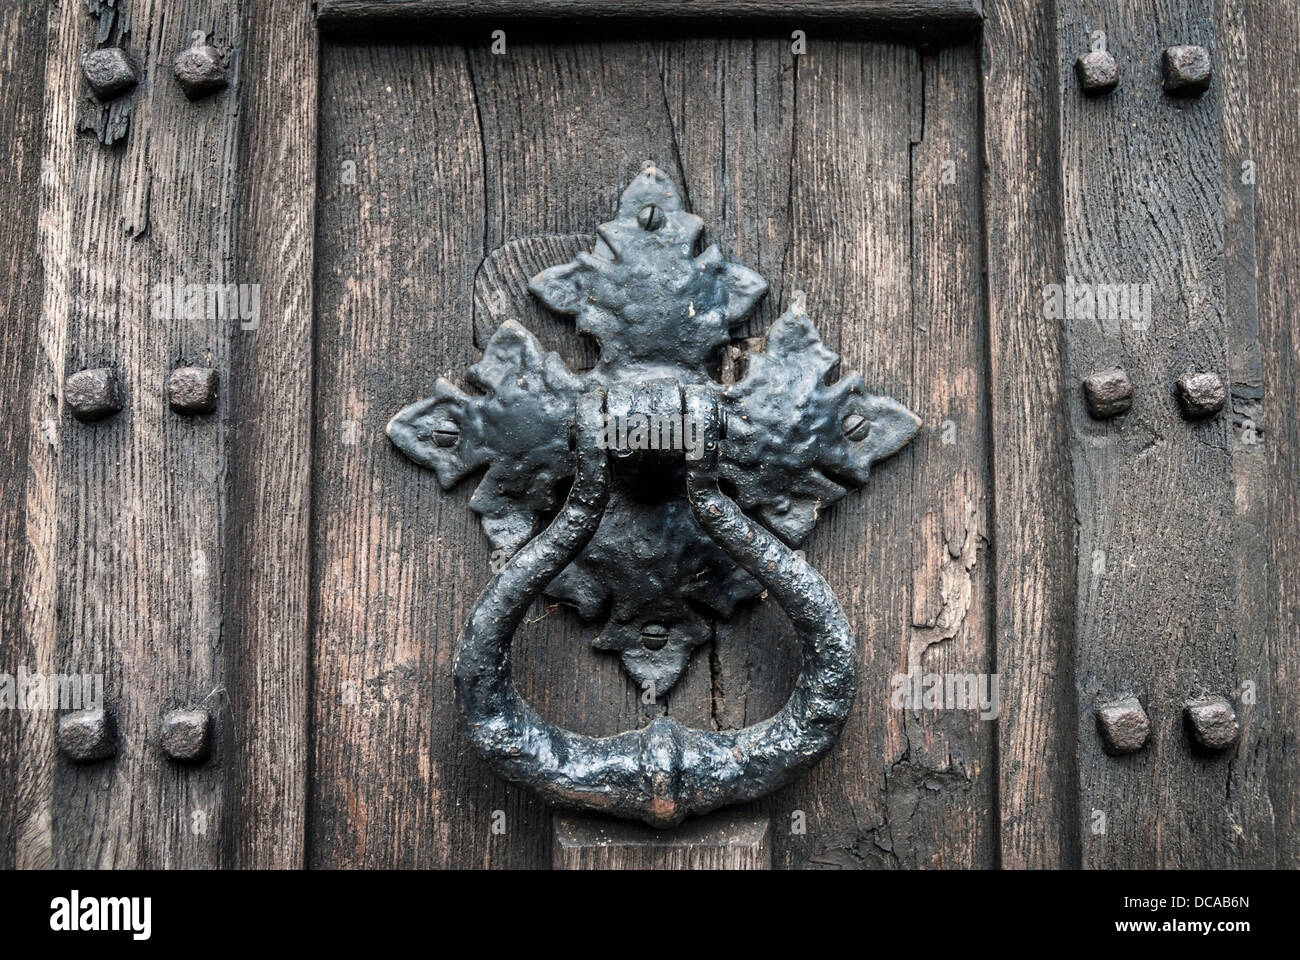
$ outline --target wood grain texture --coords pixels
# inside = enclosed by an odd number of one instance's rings
[[[1065,318],[1071,384],[1099,368],[1122,365],[1135,385],[1132,411],[1111,421],[1091,421],[1077,386],[1069,392],[1079,532],[1078,606],[1076,631],[1082,863],[1088,867],[1222,867],[1258,865],[1272,861],[1272,830],[1260,768],[1252,764],[1262,727],[1242,710],[1243,734],[1237,748],[1209,757],[1193,753],[1181,711],[1188,699],[1217,694],[1237,700],[1240,681],[1255,676],[1258,640],[1237,633],[1233,432],[1228,414],[1193,423],[1183,419],[1171,386],[1183,373],[1208,370],[1230,380],[1228,323],[1225,311],[1219,85],[1197,100],[1169,98],[1160,91],[1158,51],[1180,42],[1214,47],[1213,3],[1155,4],[1123,0],[1090,6],[1059,2],[1065,263],[1061,282],[1150,285],[1150,317]],[[1105,755],[1092,713],[1102,702],[1137,695],[1153,721],[1147,749],[1121,759]],[[1085,100],[1071,72],[1072,61],[1096,26],[1103,26],[1125,82],[1109,97]]]
[[[228,584],[225,650],[233,744],[224,865],[241,868],[292,868],[304,866],[307,798],[311,450],[312,418],[314,221],[316,201],[317,42],[310,3],[244,0],[239,165],[237,279],[260,288],[258,326],[235,333],[229,391],[232,423],[231,488],[226,580]]]
[[[794,289],[806,291],[808,312],[829,347],[841,356],[841,371],[860,371],[873,391],[891,395],[912,409],[918,408],[912,353],[909,173],[913,123],[920,121],[921,66],[916,50],[892,45],[846,43],[817,47],[796,62],[788,251],[784,265],[783,291],[787,304]],[[885,778],[893,761],[906,753],[902,714],[892,709],[883,684],[898,668],[909,640],[911,567],[907,550],[915,507],[907,467],[916,453],[910,446],[874,471],[867,489],[844,499],[824,515],[804,547],[808,560],[831,585],[856,633],[860,692],[839,741],[826,758],[800,780],[768,801],[779,842],[776,865],[830,866],[887,865],[893,856]],[[807,833],[795,833],[796,811],[803,811]]]
[[[312,748],[308,863],[315,867],[468,867],[487,864],[497,854],[506,865],[541,865],[550,857],[546,820],[526,801],[506,802],[505,789],[480,768],[457,728],[450,669],[457,635],[488,572],[488,552],[468,503],[469,485],[445,495],[431,473],[414,467],[389,442],[383,429],[394,411],[430,391],[436,376],[458,377],[475,358],[470,321],[473,275],[484,252],[482,146],[470,70],[463,50],[458,48],[329,46],[322,49],[316,259],[317,326],[313,463]],[[489,830],[492,810],[506,810],[508,834],[495,838]]]
[[[1295,303],[1300,282],[1300,187],[1294,176],[1295,158],[1300,155],[1300,130],[1294,107],[1300,76],[1295,50],[1300,49],[1300,11],[1279,5],[1249,5],[1246,16],[1250,100],[1253,120],[1249,144],[1257,173],[1254,196],[1257,289],[1264,395],[1260,411],[1269,526],[1267,547],[1268,629],[1265,646],[1271,690],[1269,713],[1259,723],[1272,722],[1267,775],[1276,829],[1276,867],[1290,869],[1300,867],[1300,749],[1296,749],[1300,724],[1300,651],[1295,640],[1300,617],[1300,514],[1300,419],[1300,312]]]
[[[594,338],[575,334],[573,319],[550,312],[528,289],[528,281],[542,270],[555,264],[569,262],[580,252],[590,251],[597,238],[594,234],[550,235],[512,239],[488,253],[476,272],[474,285],[473,318],[474,344],[480,350],[484,349],[497,328],[509,318],[522,323],[545,344],[560,355],[572,371],[584,371],[594,367],[600,352]]]
[[[996,566],[996,661],[1002,688],[998,736],[1000,865],[1015,868],[1076,866],[1079,861],[1077,791],[1074,761],[1072,646],[1075,564],[1075,521],[1063,379],[1061,328],[1043,317],[1041,293],[1046,284],[1061,282],[1056,26],[1051,7],[1031,0],[1001,0],[988,4],[982,41],[985,233],[987,270],[994,535]]]
[[[923,122],[914,119],[911,170],[913,372],[910,392],[927,427],[916,441],[911,476],[914,515],[911,527],[912,619],[904,672],[935,675],[990,675],[994,672],[993,583],[988,404],[988,335],[981,245],[978,62],[973,49],[951,48],[923,57]],[[886,778],[893,852],[902,865],[932,868],[986,868],[996,863],[995,784],[996,701],[982,708],[903,711],[903,730],[908,751],[893,763]]]
[[[1237,710],[1248,732],[1249,752],[1234,764],[1233,781],[1240,830],[1247,848],[1244,863],[1259,866],[1281,865],[1285,835],[1278,832],[1275,785],[1270,774],[1278,743],[1286,734],[1275,725],[1277,693],[1270,659],[1269,540],[1272,535],[1267,460],[1261,443],[1264,391],[1256,273],[1255,172],[1253,166],[1253,105],[1250,86],[1248,17],[1251,4],[1239,0],[1220,0],[1214,4],[1215,58],[1219,95],[1222,210],[1224,222],[1224,304],[1232,420],[1234,622],[1238,659]]]
[[[27,645],[23,628],[23,574],[27,544],[25,532],[28,484],[27,452],[36,432],[25,408],[35,368],[43,279],[40,261],[38,221],[40,211],[45,41],[43,23],[20,4],[0,7],[0,141],[8,145],[8,156],[0,175],[0,247],[9,253],[0,264],[0,394],[9,409],[0,424],[0,448],[8,452],[0,466],[0,672],[14,674],[20,664],[35,672],[46,667]],[[41,735],[17,709],[0,710],[0,871],[17,866],[20,829],[38,819],[49,798],[40,796],[41,779],[28,779],[36,771],[21,762],[29,748],[41,749]]]
[[[635,0],[413,0],[319,0],[319,15],[322,25],[337,30],[383,24],[472,19],[482,21],[579,19],[592,22],[633,21],[741,23],[751,28],[755,22],[810,23],[836,23],[934,37],[975,29],[981,20],[981,0],[776,0],[658,0],[652,4]]]
[[[655,830],[645,825],[609,819],[558,814],[554,817],[553,868],[564,870],[616,869],[625,870],[765,870],[771,868],[770,830],[766,815],[722,812],[690,820],[673,830]]]
[[[84,90],[78,56],[96,41],[96,20],[79,3],[52,7],[46,65],[47,101],[42,255],[45,277],[40,362],[32,393],[32,424],[42,426],[42,443],[34,443],[27,526],[34,547],[25,585],[29,644],[62,672],[103,673],[107,703],[117,714],[120,742],[115,759],[79,768],[53,759],[48,733],[42,734],[31,780],[53,796],[47,829],[27,830],[19,862],[67,867],[216,866],[221,860],[231,730],[222,651],[224,527],[228,462],[227,399],[213,416],[185,419],[168,411],[163,386],[170,369],[183,363],[215,367],[229,379],[231,332],[217,319],[166,319],[153,312],[153,283],[233,283],[239,54],[232,53],[232,91],[193,105],[170,78],[171,62],[197,29],[228,50],[239,33],[238,9],[228,4],[144,4],[133,9],[132,52],[144,69],[129,134],[115,149],[74,133],[76,105]],[[126,395],[124,412],[92,426],[73,421],[60,409],[63,376],[84,366],[116,366]],[[158,720],[167,708],[202,703],[216,716],[213,760],[184,770],[164,759],[157,745]]]

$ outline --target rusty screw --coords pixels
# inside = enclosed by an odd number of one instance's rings
[[[443,448],[453,447],[459,440],[459,427],[454,420],[444,419],[436,424],[434,431],[434,440],[436,445]]]
[[[72,416],[84,422],[93,422],[115,414],[122,409],[121,395],[116,372],[111,368],[95,368],[75,372],[65,380],[64,399]]]
[[[1128,411],[1131,407],[1133,392],[1133,386],[1125,371],[1120,368],[1111,368],[1090,375],[1083,380],[1083,388],[1089,415],[1095,419],[1107,419]]]
[[[652,651],[660,650],[665,646],[669,638],[670,631],[666,625],[659,623],[645,623],[641,631],[642,645]]]
[[[1173,96],[1198,96],[1210,87],[1212,76],[1212,66],[1209,53],[1204,47],[1195,45],[1180,45],[1167,48],[1162,56],[1163,90]]]
[[[134,65],[124,51],[118,47],[107,47],[89,52],[82,58],[82,67],[83,73],[95,97],[102,102],[110,101],[130,90],[137,84],[137,75]]]
[[[1135,752],[1146,745],[1150,734],[1150,721],[1137,697],[1128,697],[1099,707],[1096,711],[1096,719],[1106,752],[1112,755],[1121,755]]]
[[[114,756],[117,749],[116,726],[112,714],[102,708],[65,714],[59,718],[56,737],[60,751],[70,762],[79,764],[99,761]]]
[[[846,437],[853,441],[860,441],[866,438],[870,430],[870,422],[864,415],[854,413],[846,416],[842,422],[842,430]]]
[[[1115,89],[1118,83],[1118,65],[1113,55],[1103,50],[1095,50],[1077,58],[1075,65],[1076,72],[1083,94],[1090,96],[1101,96]]]
[[[657,231],[662,227],[665,221],[665,217],[661,208],[653,204],[648,204],[639,210],[637,219],[641,227],[648,231]]]
[[[206,414],[215,410],[217,403],[219,375],[216,369],[184,366],[174,369],[168,379],[166,386],[169,404],[173,411],[185,414]]]
[[[1192,701],[1186,704],[1184,710],[1185,723],[1196,746],[1203,750],[1218,751],[1230,747],[1237,741],[1240,731],[1238,720],[1232,703],[1223,697],[1211,697]]]
[[[1176,392],[1185,416],[1191,419],[1199,419],[1212,416],[1223,408],[1227,397],[1226,389],[1217,374],[1210,372],[1185,374],[1176,381]]]
[[[210,749],[211,716],[205,708],[171,710],[163,716],[161,725],[160,744],[164,752],[172,759],[184,762],[200,762],[206,758]]]
[[[189,101],[195,101],[225,88],[228,81],[220,52],[215,48],[204,43],[196,43],[179,54],[174,63],[174,73]]]

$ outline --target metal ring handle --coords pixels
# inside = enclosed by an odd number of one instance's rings
[[[688,414],[702,418],[707,455],[688,471],[687,492],[697,523],[740,565],[763,584],[794,625],[801,647],[800,675],[784,708],[768,719],[736,731],[708,731],[684,727],[671,718],[656,718],[647,727],[603,738],[585,736],[548,724],[519,694],[511,681],[510,648],[514,632],[534,599],[582,551],[600,524],[609,496],[609,465],[598,441],[605,395],[596,389],[578,398],[576,422],[576,477],[564,507],[550,526],[521,549],[487,585],[461,635],[455,663],[457,701],[475,747],[499,775],[561,805],[634,818],[661,828],[729,803],[756,799],[790,782],[831,748],[847,717],[856,690],[854,636],[828,584],[801,558],[748,516],[718,488],[716,466],[720,427],[716,396],[708,387],[692,386],[684,390]]]

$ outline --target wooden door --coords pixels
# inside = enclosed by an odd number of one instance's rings
[[[556,4],[463,4],[441,0],[230,1],[216,4],[50,5],[48,35],[33,36],[5,13],[4,114],[18,157],[3,186],[11,210],[3,382],[11,398],[0,545],[6,589],[1,670],[101,674],[118,730],[112,757],[82,764],[61,755],[57,710],[8,710],[0,723],[2,866],[397,867],[697,866],[835,868],[1294,866],[1297,862],[1295,723],[1296,524],[1295,324],[1286,304],[1297,272],[1295,196],[1285,172],[1300,132],[1283,104],[1296,82],[1295,15],[1236,3],[1034,2],[668,3],[631,16],[628,4],[582,0],[579,27]],[[919,413],[925,425],[911,444],[825,513],[803,550],[837,595],[858,636],[859,695],[837,747],[805,777],[764,799],[657,834],[551,808],[490,772],[459,728],[451,680],[457,637],[497,561],[470,505],[473,479],[446,492],[384,436],[389,417],[446,378],[460,384],[501,321],[518,318],[576,371],[594,363],[594,349],[526,292],[529,276],[584,249],[646,160],[670,176],[725,256],[763,274],[771,288],[720,361],[719,377],[735,376],[778,315],[799,297],[841,366]],[[789,624],[761,601],[717,622],[674,689],[650,706],[570,606],[540,601],[513,643],[515,682],[547,720],[601,737],[669,716],[691,726],[729,730],[769,717],[786,699],[799,665]],[[1152,304],[1146,327],[1051,313],[1050,290],[1075,283],[1145,288]],[[196,316],[156,309],[160,283],[256,289],[256,309]],[[1213,55],[1213,86],[1195,99],[1161,91],[1160,52],[1173,44],[1203,44]],[[138,64],[138,86],[105,106],[84,91],[83,54],[120,45]],[[91,367],[117,372],[123,410],[91,424],[70,417],[68,375]],[[204,761],[180,764],[159,747],[164,714],[188,706],[208,712],[213,742]],[[1223,751],[1197,751],[1183,715],[1187,703],[1217,695],[1234,705],[1241,734]],[[1095,711],[1132,695],[1150,717],[1151,740],[1135,754],[1107,754]],[[171,73],[195,31],[220,54],[228,85],[191,101]],[[974,678],[996,703],[899,705],[900,677]],[[1190,422],[1174,399],[1175,380],[1189,371],[1216,371],[1230,389],[1222,414]],[[216,411],[188,416],[168,406],[167,379],[179,365],[219,372]],[[1080,382],[1116,365],[1133,381],[1133,408],[1114,420],[1090,417]],[[1106,97],[1083,96],[1073,64],[1103,32],[1121,81]]]

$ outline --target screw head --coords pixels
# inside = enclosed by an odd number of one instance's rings
[[[647,649],[654,651],[662,649],[668,641],[670,633],[669,628],[664,624],[651,622],[643,625],[641,633],[642,645]]]
[[[193,102],[227,87],[228,81],[226,71],[223,65],[220,52],[210,45],[200,44],[186,49],[179,54],[174,63],[174,73],[187,98]]]
[[[1189,701],[1184,708],[1185,723],[1195,745],[1202,750],[1213,751],[1225,750],[1237,741],[1240,731],[1237,715],[1230,701],[1222,697],[1210,697],[1204,699]]]
[[[136,70],[130,59],[120,47],[106,47],[89,52],[82,58],[82,71],[95,97],[103,103],[120,96],[134,87],[138,81]]]
[[[842,429],[845,436],[852,441],[860,441],[866,438],[870,431],[870,421],[863,415],[854,413],[846,416],[842,422]]]
[[[657,231],[664,225],[665,217],[663,210],[655,204],[648,204],[640,209],[637,216],[638,222],[642,228],[648,231]]]
[[[1077,59],[1075,65],[1076,72],[1083,94],[1090,96],[1101,96],[1115,89],[1118,83],[1118,65],[1113,55],[1106,51],[1091,51]]]
[[[1105,419],[1127,412],[1131,407],[1133,392],[1133,386],[1125,371],[1118,367],[1094,373],[1085,378],[1082,383],[1089,415],[1096,419]]]
[[[115,369],[110,368],[95,368],[75,372],[66,379],[64,389],[64,400],[72,416],[83,422],[93,422],[115,414],[122,409],[121,393]]]
[[[1173,96],[1198,96],[1211,86],[1212,65],[1209,53],[1204,47],[1196,45],[1180,45],[1170,47],[1162,53],[1163,91]]]
[[[60,717],[57,726],[56,739],[61,753],[72,763],[91,763],[112,757],[117,751],[116,725],[112,715],[103,708],[69,713]]]
[[[190,367],[175,368],[169,376],[166,386],[169,404],[173,411],[185,414],[206,414],[215,410],[217,403],[219,379],[218,371],[212,368]]]
[[[1191,419],[1199,419],[1211,416],[1220,411],[1225,404],[1227,396],[1226,388],[1217,374],[1210,372],[1185,374],[1176,381],[1176,393],[1185,416]]]
[[[1124,755],[1141,749],[1148,742],[1151,728],[1149,719],[1138,699],[1134,697],[1128,697],[1099,707],[1096,711],[1096,721],[1106,752],[1112,755]]]
[[[185,762],[199,762],[206,759],[210,749],[211,716],[205,708],[171,710],[163,715],[160,732],[160,745],[165,753],[174,760]]]
[[[443,419],[436,424],[434,430],[434,441],[437,446],[444,448],[453,447],[459,440],[459,426],[455,421],[448,419]]]

